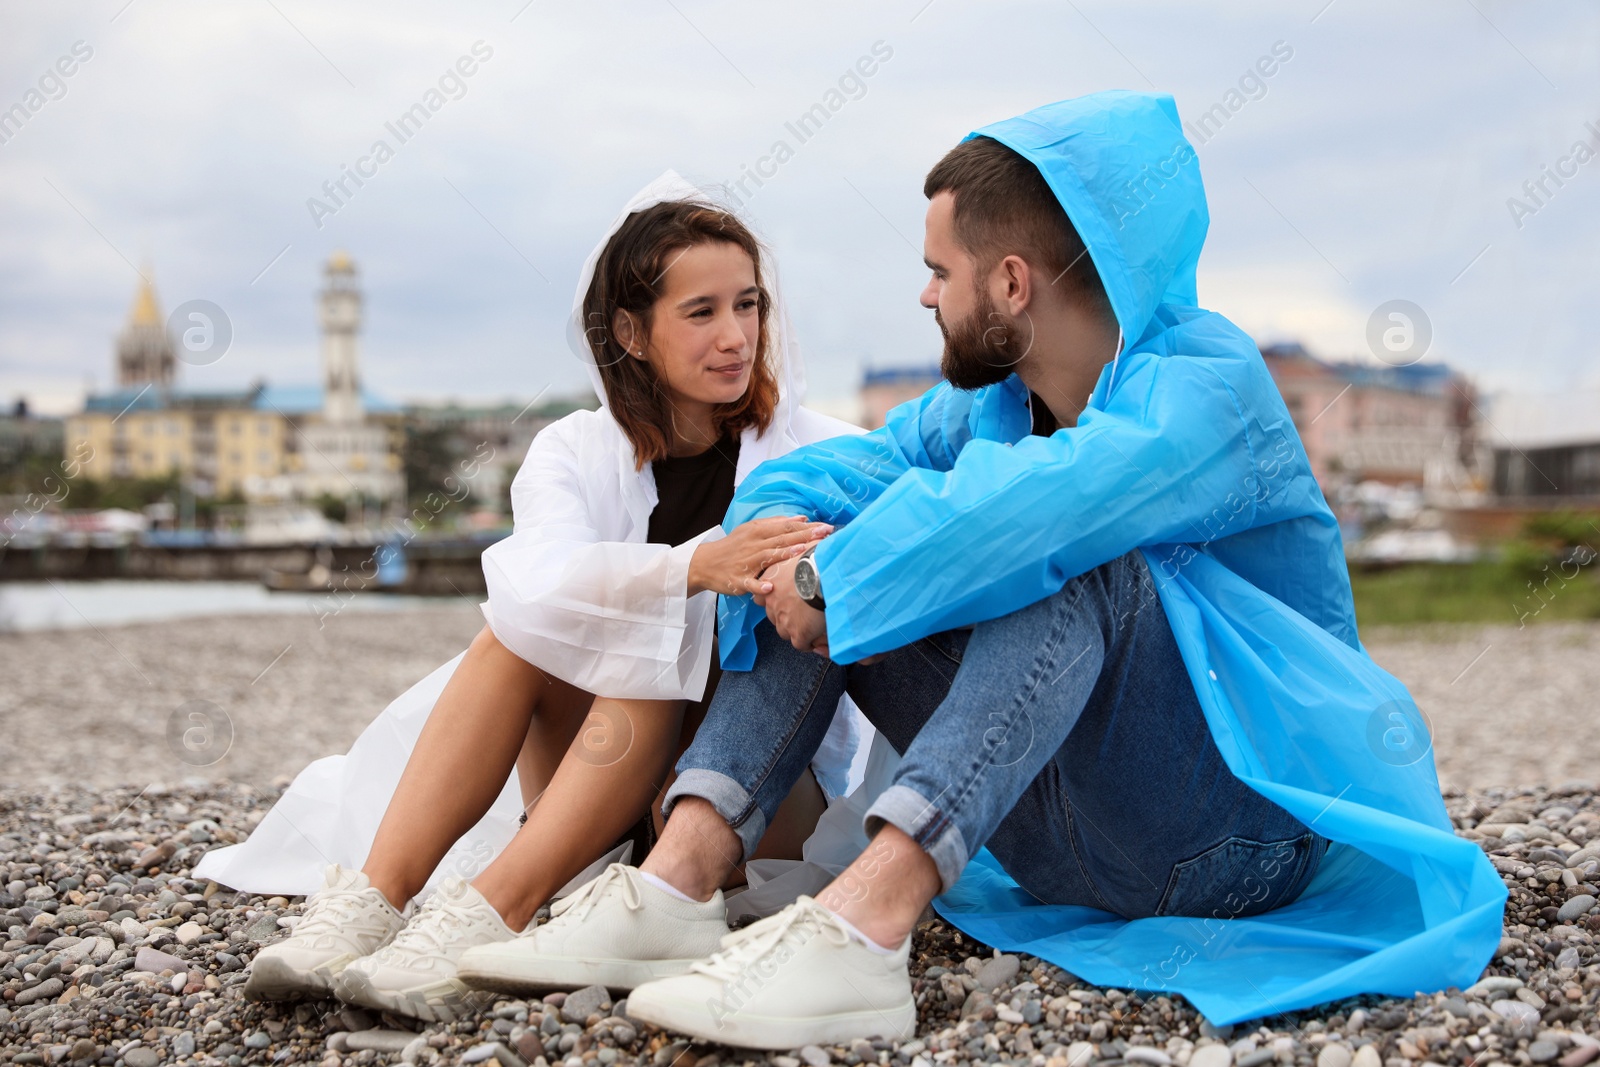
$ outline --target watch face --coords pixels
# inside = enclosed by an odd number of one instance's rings
[[[794,578],[796,589],[802,599],[809,600],[816,597],[818,590],[818,579],[815,567],[811,560],[803,559],[797,564],[794,574]]]

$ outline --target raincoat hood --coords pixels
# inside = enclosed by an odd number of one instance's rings
[[[583,307],[599,258],[609,242],[631,215],[667,201],[693,201],[736,217],[761,240],[754,225],[716,195],[715,190],[693,184],[670,168],[637,192],[615,217],[584,262],[579,275],[567,331],[569,348],[585,367],[592,388],[604,406],[607,402],[606,389],[586,332]],[[786,436],[790,419],[804,397],[805,379],[799,347],[781,295],[775,257],[762,241],[761,283],[769,294],[768,357],[779,385],[779,400],[772,425],[763,437]]]
[[[1175,102],[1170,95],[1114,90],[1049,104],[976,130],[967,139],[984,135],[1001,142],[1031,161],[1044,176],[1083,241],[1104,286],[1126,343],[1131,347],[1146,337],[1159,305],[1197,306],[1196,267],[1210,221],[1197,156],[1182,131]]]

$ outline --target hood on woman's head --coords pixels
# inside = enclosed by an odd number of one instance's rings
[[[638,466],[666,454],[665,399],[656,366],[639,358],[640,346],[629,338],[617,336],[615,324],[620,313],[648,329],[651,309],[666,291],[665,274],[686,249],[719,241],[743,250],[755,271],[759,324],[747,386],[737,402],[718,404],[717,421],[726,431],[766,431],[775,423],[785,428],[803,385],[797,350],[779,292],[774,260],[739,214],[708,192],[668,170],[632,198],[588,257],[580,276],[568,329],[569,345],[584,364],[597,395],[633,445]]]

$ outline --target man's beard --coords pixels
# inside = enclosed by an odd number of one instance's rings
[[[944,336],[945,344],[941,360],[941,372],[954,388],[975,390],[1004,381],[1013,373],[1028,347],[1018,335],[1017,322],[999,313],[987,292],[977,288],[974,310],[952,328],[948,327],[936,309],[935,319]]]

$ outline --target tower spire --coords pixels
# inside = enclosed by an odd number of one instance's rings
[[[168,336],[152,281],[150,268],[141,271],[141,279],[124,329],[118,338],[116,361],[116,379],[119,387],[142,387],[150,384],[167,388],[173,384],[176,366],[175,354]]]

